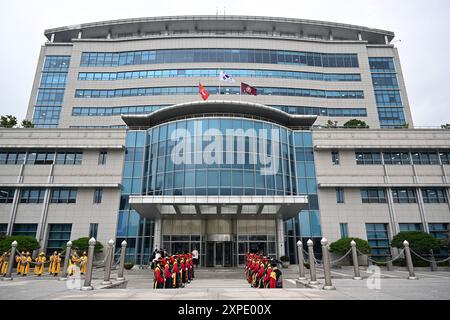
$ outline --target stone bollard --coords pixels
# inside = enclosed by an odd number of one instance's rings
[[[104,280],[101,285],[105,285],[112,284],[111,280],[110,279],[111,271],[111,267],[113,259],[113,248],[114,242],[111,238],[109,242],[108,241],[107,255],[105,259],[104,279]]]
[[[323,288],[325,290],[336,290],[336,288],[332,285],[330,261],[328,247],[328,241],[326,238],[322,238],[321,242],[322,248],[322,255],[324,274],[325,280],[325,284]]]
[[[3,280],[8,281],[9,281],[13,280],[12,275],[12,271],[15,259],[15,255],[17,246],[18,245],[17,241],[14,240],[11,244],[11,251],[7,269],[7,271]]]
[[[84,284],[81,290],[85,291],[88,290],[93,290],[93,288],[91,284],[92,278],[94,249],[95,249],[96,240],[92,237],[89,241],[88,257],[85,280]]]
[[[303,245],[301,241],[298,241],[297,243],[297,247],[299,263],[299,280],[306,280],[305,273],[304,260],[303,249]]]
[[[419,279],[415,276],[414,269],[411,256],[409,245],[409,242],[405,240],[403,243],[403,244],[405,248],[405,254],[407,266],[409,272],[409,276],[408,279],[411,280],[415,280]]]
[[[360,273],[358,259],[356,244],[357,243],[353,240],[352,239],[351,244],[352,257],[354,269],[354,275],[353,279],[356,280],[362,280],[362,278],[360,275]]]
[[[390,251],[387,251],[386,256],[386,267],[387,271],[392,271],[393,269],[393,264],[391,260],[392,260],[392,255]]]
[[[66,244],[66,251],[63,268],[62,271],[62,276],[58,279],[61,281],[67,280],[68,271],[67,273],[69,260],[70,259],[72,242],[70,241],[69,240]]]
[[[310,238],[307,242],[308,250],[309,261],[310,269],[310,279],[309,284],[315,285],[319,283],[318,282],[316,276],[315,260],[314,255],[313,246],[313,242]]]
[[[124,240],[121,244],[121,251],[119,267],[117,280],[121,281],[125,280],[124,275],[124,269],[125,257],[127,242]]]
[[[433,272],[438,270],[437,265],[434,254],[434,252],[431,248],[430,251],[430,261],[431,259],[430,266],[430,270]]]

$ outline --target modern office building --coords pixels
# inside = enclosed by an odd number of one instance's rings
[[[45,30],[47,41],[41,50],[27,115],[35,125],[36,129],[0,129],[0,233],[34,235],[48,252],[70,240],[83,236],[94,236],[105,243],[112,237],[119,243],[124,239],[129,243],[128,260],[146,264],[154,248],[165,248],[172,253],[199,248],[203,266],[231,266],[242,264],[247,251],[261,250],[270,255],[296,257],[295,243],[299,239],[313,239],[318,252],[322,235],[333,241],[345,236],[354,236],[370,240],[374,256],[383,258],[389,250],[389,238],[403,230],[423,230],[437,237],[447,237],[450,221],[450,131],[414,129],[401,67],[392,32],[345,24],[282,18],[236,16],[182,16],[109,21]],[[342,129],[342,125],[353,118],[365,121],[371,129]],[[257,88],[257,96],[241,94],[241,81]],[[202,101],[198,90],[199,81],[211,95],[207,101]],[[221,71],[232,77],[234,81],[219,81]],[[330,120],[337,128],[324,128]]]

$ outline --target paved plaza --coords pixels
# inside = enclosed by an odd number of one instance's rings
[[[113,288],[108,288],[102,285],[103,273],[100,269],[94,273],[93,283],[94,291],[83,291],[79,289],[85,280],[81,278],[75,278],[68,281],[60,281],[56,278],[46,276],[39,278],[32,276],[25,278],[15,277],[13,281],[0,281],[0,298],[7,300],[26,299],[41,300],[100,299],[141,300],[145,299],[158,300],[265,300],[359,300],[373,299],[382,300],[439,300],[450,299],[450,273],[447,268],[443,268],[436,272],[431,272],[427,269],[417,270],[418,280],[407,280],[408,272],[401,267],[392,271],[381,270],[380,277],[374,279],[372,273],[367,273],[365,268],[361,268],[361,273],[363,280],[352,280],[353,270],[349,268],[332,269],[333,283],[337,290],[329,291],[318,289],[299,287],[296,280],[298,275],[296,266],[292,266],[288,269],[282,269],[284,273],[284,288],[275,290],[255,289],[250,287],[244,278],[243,270],[235,268],[231,269],[210,269],[206,268],[197,270],[195,279],[183,289],[174,289],[156,290],[152,289],[152,272],[144,269],[133,270],[125,272],[126,283],[115,282],[116,274],[112,273],[113,283]],[[318,280],[323,284],[323,277],[320,268],[318,274]]]

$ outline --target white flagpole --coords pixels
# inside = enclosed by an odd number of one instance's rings
[[[218,91],[219,97],[221,93],[221,80],[222,82],[221,75],[221,70],[219,67],[219,93]],[[220,101],[220,97],[219,98]]]

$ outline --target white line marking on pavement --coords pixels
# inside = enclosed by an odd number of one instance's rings
[[[297,283],[293,280],[291,279],[287,279],[285,280],[295,285]]]
[[[416,275],[424,276],[425,277],[429,277],[445,279],[450,279],[450,277],[434,275],[429,274],[419,273],[415,272]],[[403,271],[397,270],[396,272],[404,273],[408,273],[409,275],[409,272],[407,271]]]

